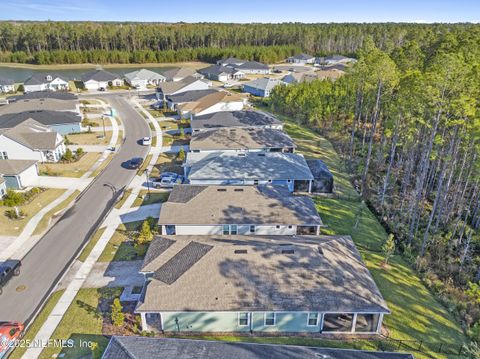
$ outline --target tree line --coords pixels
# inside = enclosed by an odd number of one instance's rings
[[[379,49],[389,52],[401,46],[407,41],[414,40],[421,46],[431,43],[433,39],[450,34],[454,36],[464,33],[471,33],[479,37],[479,26],[474,24],[407,24],[403,23],[367,24],[308,24],[298,23],[264,24],[177,23],[173,24],[159,23],[112,23],[90,22],[15,22],[5,21],[0,23],[0,61],[7,62],[32,63],[36,64],[93,62],[98,63],[114,63],[164,62],[197,60],[208,61],[224,56],[241,56],[265,62],[276,62],[296,52],[303,51],[320,56],[338,53],[354,57],[367,37],[371,38]]]
[[[462,33],[457,35],[448,34],[436,37],[428,44],[421,45],[414,40],[407,41],[401,46],[390,51],[381,50],[372,39],[366,39],[358,54],[358,61],[344,76],[336,81],[327,80],[275,88],[269,102],[272,110],[284,114],[330,138],[341,155],[358,191],[390,233],[394,233],[398,249],[415,265],[427,284],[462,321],[467,332],[480,343],[480,86],[480,44],[472,34]]]

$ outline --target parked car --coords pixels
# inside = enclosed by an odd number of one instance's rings
[[[129,168],[132,169],[139,169],[143,162],[143,158],[139,157],[133,157],[129,162]]]
[[[171,172],[165,172],[161,174],[161,177],[154,179],[152,179],[152,184],[154,188],[171,188],[176,184],[182,184],[184,180],[184,176]]]
[[[98,91],[103,92],[107,90],[103,87],[99,87],[101,88],[98,88]]]
[[[21,262],[18,260],[7,260],[7,261],[0,263],[0,294],[2,294],[3,290],[3,288],[13,276],[18,276],[20,273]]]
[[[222,86],[225,88],[231,88],[235,85],[231,83],[230,83],[226,83]]]
[[[5,321],[0,323],[0,358],[2,358],[6,355],[10,348],[14,343],[14,341],[20,339],[23,334],[24,328],[24,324],[17,322],[13,321],[9,322]]]
[[[151,137],[144,137],[142,140],[142,145],[146,146],[151,145],[152,141]]]

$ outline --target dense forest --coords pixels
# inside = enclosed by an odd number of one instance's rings
[[[479,25],[469,24],[310,24],[294,23],[272,24],[235,24],[201,23],[193,24],[179,23],[173,24],[151,23],[41,22],[0,22],[0,61],[38,64],[91,63],[133,63],[187,61],[195,60],[210,61],[230,55],[271,63],[279,61],[290,55],[302,50],[315,55],[341,54],[355,56],[367,37],[371,37],[378,48],[389,53],[406,42],[414,40],[420,46],[427,46],[440,36],[450,34],[455,37],[467,33],[479,34]]]
[[[440,35],[423,44],[411,39],[389,51],[378,48],[373,40],[367,38],[358,52],[358,61],[343,77],[334,82],[326,80],[276,88],[268,102],[273,111],[282,113],[328,137],[341,154],[347,170],[353,174],[353,182],[360,194],[389,232],[394,234],[397,248],[416,268],[430,288],[461,321],[471,337],[480,343],[480,44],[478,30]]]

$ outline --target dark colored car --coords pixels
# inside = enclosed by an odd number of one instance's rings
[[[129,163],[129,168],[132,169],[139,169],[143,162],[143,158],[139,157],[134,157],[136,158],[132,158]]]
[[[3,290],[3,288],[13,276],[18,276],[20,273],[21,262],[18,260],[7,260],[7,261],[0,263],[0,294],[2,294]]]
[[[98,91],[103,92],[107,90],[103,87],[99,87],[101,88],[98,88]]]

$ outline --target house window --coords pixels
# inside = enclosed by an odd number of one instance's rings
[[[249,313],[245,312],[241,312],[243,313],[239,313],[238,318],[238,325],[241,326],[248,326],[249,324]]]
[[[5,150],[4,152],[1,152],[0,155],[0,159],[8,159],[8,154]]]
[[[338,313],[334,314],[325,314],[324,316],[323,327],[322,332],[351,332],[353,323],[353,314],[349,313]]]
[[[357,317],[355,328],[355,332],[373,333],[377,331],[377,328],[379,320],[379,315],[377,314],[358,314]]]
[[[231,225],[230,228],[230,234],[233,235],[237,235],[237,225]]]
[[[288,228],[291,229],[294,227],[291,225],[289,225]]]
[[[280,229],[280,225],[276,225],[276,229]]]
[[[223,235],[228,235],[230,234],[229,230],[229,228],[230,230],[229,225],[223,225]]]
[[[259,184],[259,180],[254,180],[254,185],[258,185]]]
[[[165,225],[165,229],[166,235],[176,235],[176,226],[174,225]]]
[[[319,317],[319,313],[308,313],[307,326],[316,326],[318,325]]]
[[[267,326],[273,326],[275,325],[276,317],[275,313],[273,312],[266,312],[264,316],[264,325]]]
[[[256,226],[254,225],[250,225],[250,230],[249,228],[250,232],[251,233],[255,233],[256,231]]]

